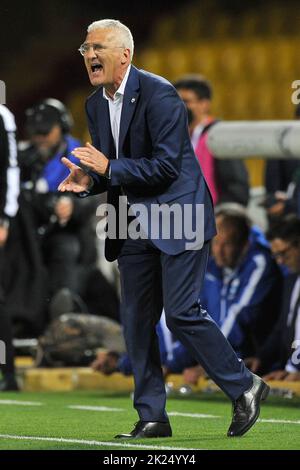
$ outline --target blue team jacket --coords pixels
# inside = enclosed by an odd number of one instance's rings
[[[265,301],[274,288],[278,286],[278,282],[281,275],[278,267],[272,256],[266,240],[260,229],[253,227],[249,239],[250,244],[248,252],[237,268],[231,271],[227,271],[218,267],[212,257],[210,258],[202,290],[200,294],[201,305],[205,308],[218,325],[235,350],[243,357],[243,348],[246,337],[251,331],[261,317],[270,313],[266,311],[266,305]],[[270,331],[274,325],[270,324]]]

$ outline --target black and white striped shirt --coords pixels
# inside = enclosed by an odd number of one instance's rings
[[[15,135],[16,131],[16,127],[14,117],[5,105],[0,105],[0,223],[16,215],[18,208],[18,199],[20,188],[20,178],[17,157],[17,148]]]

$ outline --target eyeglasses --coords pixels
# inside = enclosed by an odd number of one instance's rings
[[[96,44],[98,43],[93,44],[85,43],[81,45],[78,50],[82,56],[85,56],[89,51],[91,47],[95,53],[101,53],[105,50],[107,49],[124,48],[124,46],[110,46],[112,47],[106,46],[101,45],[103,44]]]

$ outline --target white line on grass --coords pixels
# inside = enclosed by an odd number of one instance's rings
[[[300,424],[300,420],[293,420],[275,419],[261,419],[257,420],[260,422],[267,423],[290,424]]]
[[[38,441],[42,441],[62,443],[68,443],[83,444],[91,446],[97,446],[101,447],[105,446],[118,447],[124,447],[145,449],[162,450],[189,450],[187,451],[196,450],[202,450],[204,449],[186,448],[174,447],[138,444],[110,442],[90,440],[69,439],[63,438],[46,437],[32,436],[24,436],[12,435],[0,434],[0,438],[4,439],[23,440]]]
[[[169,412],[168,415],[171,416],[178,416],[196,418],[206,419],[207,418],[213,418],[211,419],[221,418],[221,416],[208,415],[204,414],[183,413],[177,412]],[[266,423],[283,424],[300,424],[300,420],[295,420],[275,419],[258,419],[258,422]]]
[[[75,405],[71,405],[67,408],[74,409],[85,410],[90,411],[111,412],[116,412],[125,411],[125,409],[119,408],[111,408],[104,406],[89,406]],[[220,416],[213,415],[207,414],[198,414],[177,412],[175,411],[173,412],[168,412],[168,415],[171,416],[189,417],[193,418],[212,419],[220,418]]]
[[[11,400],[0,400],[0,405],[9,405],[26,406],[42,406],[43,404],[44,403],[36,402],[25,401]]]
[[[191,413],[173,412],[168,412],[168,415],[171,416],[189,417],[193,418],[206,419],[206,418],[210,419],[214,419],[221,418],[220,416],[205,414],[201,414],[195,413],[197,414]]]
[[[177,412],[169,412],[168,415],[171,416],[178,416],[196,418],[201,418],[203,419],[210,418],[212,419],[221,418],[221,416],[218,416],[203,414],[183,413]],[[283,424],[300,424],[300,420],[295,420],[275,419],[258,419],[258,422],[266,423]]]
[[[119,408],[113,408],[102,406],[87,406],[75,405],[71,405],[67,408],[74,409],[85,410],[89,411],[110,412],[118,412],[125,411],[125,409]],[[200,419],[218,419],[223,418],[220,416],[207,414],[195,413],[186,413],[174,411],[168,412],[168,416],[175,416]],[[300,420],[296,420],[274,419],[259,419],[258,421],[263,423],[284,424],[300,424]]]
[[[75,405],[71,405],[67,408],[74,409],[84,410],[93,411],[97,411],[106,412],[104,411],[111,412],[116,412],[125,411],[124,409],[120,408],[112,408],[104,406],[87,406]]]

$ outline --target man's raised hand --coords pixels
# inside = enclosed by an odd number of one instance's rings
[[[61,160],[62,163],[69,168],[70,172],[67,178],[61,182],[58,187],[58,191],[63,192],[68,191],[77,193],[82,192],[88,190],[91,182],[92,178],[88,175],[78,166],[73,163],[64,156]]]

